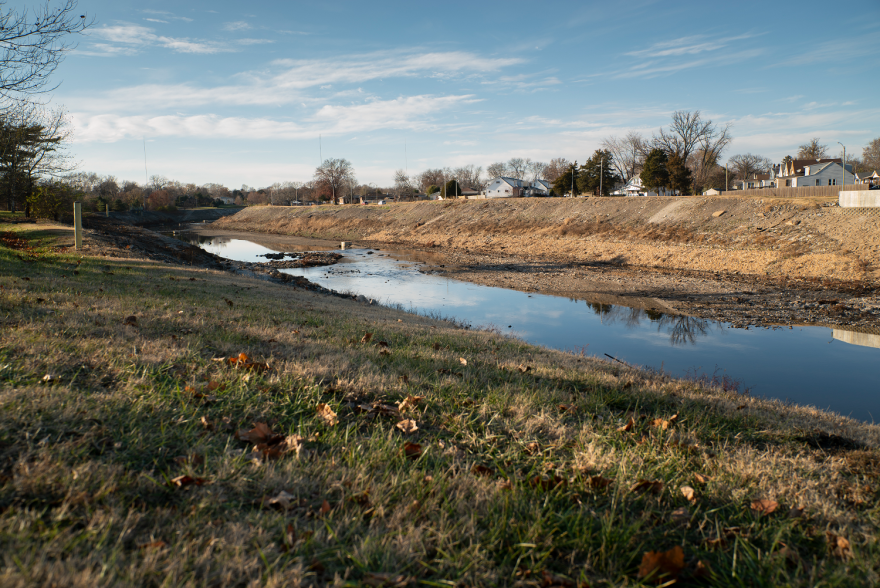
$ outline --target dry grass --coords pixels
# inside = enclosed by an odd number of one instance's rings
[[[592,586],[654,584],[638,575],[645,553],[682,546],[686,559],[680,578],[716,585],[871,585],[879,580],[880,428],[816,410],[753,399],[600,361],[530,346],[492,333],[464,331],[442,322],[223,273],[55,250],[49,234],[0,225],[30,239],[31,250],[0,245],[0,584],[81,586],[378,585],[392,577],[399,585],[526,586],[588,584]],[[262,422],[303,446],[275,461],[255,462],[234,433]],[[243,353],[272,369],[246,370],[213,359]],[[424,396],[416,408],[398,416],[391,408],[410,396]],[[750,507],[757,498],[777,502],[775,513],[761,514]],[[419,430],[407,435],[395,426],[404,417],[415,419]],[[328,404],[339,420],[331,426],[315,409]],[[656,493],[632,491],[640,480],[657,481]],[[283,510],[269,504],[282,490],[291,495]],[[178,486],[171,481],[185,474],[204,483]],[[694,488],[692,501],[680,487]]]

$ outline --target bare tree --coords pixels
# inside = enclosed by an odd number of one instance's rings
[[[81,33],[95,22],[77,13],[77,0],[64,0],[58,7],[53,6],[47,1],[44,6],[23,10],[6,9],[0,3],[0,98],[17,98],[53,89],[47,87],[48,79],[63,59],[65,53],[73,47],[68,39],[71,35]]]
[[[769,173],[774,163],[768,158],[750,153],[733,155],[728,161],[728,167],[735,173],[736,177],[742,180],[746,180],[756,174]]]
[[[702,120],[700,110],[691,112],[679,111],[674,112],[668,132],[661,128],[659,136],[653,137],[654,147],[662,149],[669,155],[675,154],[683,161],[688,163],[692,173],[695,191],[699,192],[701,185],[697,183],[697,176],[703,176],[707,171],[712,170],[731,140],[730,122],[722,128],[717,126],[710,120]],[[699,151],[697,158],[692,156]]]
[[[827,145],[822,145],[819,138],[813,138],[808,142],[799,146],[797,156],[798,159],[822,159],[828,157],[828,149]]]
[[[541,179],[545,179],[546,171],[548,164],[544,162],[532,161],[528,166],[527,170],[528,174],[532,179],[534,181]]]
[[[412,179],[402,168],[395,171],[394,183],[398,198],[405,194],[411,198],[414,191],[414,188]]]
[[[612,163],[620,177],[626,182],[640,173],[645,158],[650,150],[648,142],[637,132],[631,131],[623,137],[610,137],[603,140],[602,147],[612,154]]]
[[[344,203],[344,193],[343,188],[349,185],[354,181],[354,170],[350,162],[345,159],[326,159],[315,171],[315,181],[325,184],[329,188],[334,204]]]
[[[551,159],[544,171],[544,179],[553,184],[560,176],[569,172],[571,164],[563,157]]]
[[[502,162],[497,162],[488,166],[486,171],[488,176],[493,179],[499,177],[507,176],[510,172],[506,163]]]
[[[447,174],[445,173],[443,169],[437,168],[439,169],[430,169],[426,170],[419,175],[419,187],[423,192],[427,192],[428,188],[433,185],[439,187],[444,183],[444,179]]]
[[[523,179],[527,169],[531,161],[530,159],[516,158],[511,158],[507,163],[507,168],[512,177],[518,179]]]
[[[463,189],[472,190],[482,190],[482,166],[467,165],[453,169],[451,175],[451,176],[456,178]]]
[[[867,171],[871,171],[880,170],[880,136],[871,141],[864,147],[862,157],[862,163],[866,170]]]

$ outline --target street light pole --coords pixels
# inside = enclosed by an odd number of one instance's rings
[[[572,178],[571,195],[572,199],[574,196],[574,181],[575,171],[577,164],[576,160],[572,167]]]
[[[843,166],[842,177],[842,185],[845,185],[845,172],[846,174],[845,165],[845,157],[846,153],[845,146],[841,143],[838,140],[838,144],[842,145],[843,151],[843,161],[842,168]]]

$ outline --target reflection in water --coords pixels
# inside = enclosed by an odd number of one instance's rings
[[[681,315],[669,315],[656,311],[587,301],[587,306],[591,308],[600,319],[603,324],[613,324],[619,322],[631,329],[640,327],[642,320],[646,318],[651,322],[656,324],[658,332],[669,331],[671,345],[696,344],[699,338],[707,336],[709,332],[709,320]]]
[[[880,335],[850,331],[834,328],[832,335],[833,339],[839,340],[848,344],[866,347],[880,348]]]

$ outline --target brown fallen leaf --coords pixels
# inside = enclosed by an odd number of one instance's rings
[[[221,388],[221,383],[216,381],[210,381],[205,386],[206,390],[210,391],[214,391]]]
[[[618,431],[623,432],[631,432],[635,425],[635,420],[631,417],[630,417],[627,423],[623,426],[618,428]]]
[[[363,336],[360,341],[361,343],[366,344],[364,343],[369,343],[372,338],[373,334],[368,332],[363,335]]]
[[[654,427],[658,427],[665,430],[669,427],[669,421],[661,418],[655,418],[649,422],[649,426]]]
[[[684,568],[684,553],[681,546],[676,546],[669,550],[662,552],[656,552],[652,551],[644,553],[638,573],[638,578],[664,579],[676,579],[680,573]]]
[[[494,470],[484,465],[480,464],[474,464],[470,470],[472,474],[480,476],[491,476],[494,474]]]
[[[712,476],[704,475],[706,474],[695,473],[694,478],[696,482],[701,484],[705,484],[712,480],[713,478]]]
[[[464,358],[459,358],[459,361],[463,366],[467,366],[468,364],[467,360]]]
[[[403,588],[411,583],[412,579],[402,574],[384,573],[378,573],[368,572],[361,581],[366,585],[376,587]]]
[[[146,544],[139,545],[138,548],[148,550],[161,549],[166,547],[169,545],[165,541],[161,540],[157,540]]]
[[[696,501],[695,496],[695,492],[693,488],[689,486],[685,485],[680,487],[681,494],[685,497],[685,499],[693,503]]]
[[[829,551],[834,556],[845,560],[852,557],[851,547],[849,541],[845,538],[830,531],[826,531],[826,539]]]
[[[174,462],[180,465],[201,465],[205,463],[205,458],[201,455],[194,453],[188,456],[185,455],[174,458]]]
[[[389,343],[383,340],[384,341],[378,341],[377,344],[380,347],[386,348],[389,347]]]
[[[200,420],[201,423],[204,428],[208,431],[214,431],[215,427],[214,423],[210,421],[207,417],[203,415]]]
[[[295,501],[295,496],[282,490],[278,495],[268,500],[266,504],[271,507],[286,511],[296,506]],[[294,534],[294,542],[295,540],[295,532]]]
[[[418,427],[416,421],[412,419],[404,419],[396,424],[396,428],[397,428],[406,434],[411,434],[417,431]]]
[[[636,492],[640,493],[648,491],[654,494],[658,494],[662,492],[664,485],[662,481],[656,480],[653,481],[644,479],[639,479],[635,485],[630,488],[630,492]]]
[[[398,411],[401,413],[416,407],[424,398],[424,396],[418,396],[408,395],[404,400],[398,403]]]
[[[753,516],[768,515],[776,511],[779,506],[778,502],[768,499],[758,499],[751,502],[750,508]]]
[[[419,458],[422,454],[422,448],[421,444],[408,442],[404,444],[403,451],[406,457],[414,460]]]
[[[316,411],[318,416],[329,426],[335,426],[338,422],[337,413],[334,412],[327,404],[323,403],[319,403],[316,407]]]
[[[674,510],[671,514],[671,519],[675,522],[682,522],[690,520],[691,516],[690,512],[687,507],[681,507]]]
[[[559,404],[558,407],[559,411],[564,413],[567,412],[575,412],[576,410],[576,405],[572,404]]]
[[[527,373],[531,371],[532,371],[532,367],[530,366],[521,365],[517,368],[520,373]]]
[[[133,315],[126,317],[123,321],[124,326],[125,325],[132,326],[137,326],[137,317]]]
[[[432,348],[436,351],[440,350],[441,346],[440,344],[435,342],[434,344],[433,342]]]
[[[187,475],[183,475],[172,479],[171,482],[174,485],[178,487],[183,487],[191,485],[201,486],[207,481],[203,478],[193,477]]]
[[[408,375],[405,374],[398,377],[399,381],[405,384],[407,384],[409,383],[409,379]]]
[[[540,445],[536,442],[531,442],[526,444],[524,449],[526,453],[533,455],[539,453],[540,453]]]
[[[320,508],[320,515],[324,515],[328,514],[331,510],[331,506],[327,500],[323,500],[322,504]]]
[[[603,489],[606,488],[613,483],[613,479],[607,478],[599,475],[589,477],[589,482],[591,487],[599,489]]]
[[[270,427],[264,422],[255,423],[254,429],[248,430],[241,430],[236,432],[235,437],[239,440],[255,444],[259,444],[263,443],[270,444],[274,441],[276,443],[284,439],[284,435],[278,435],[272,431]]]

